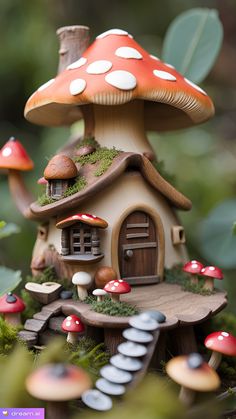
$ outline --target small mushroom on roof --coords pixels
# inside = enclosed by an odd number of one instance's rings
[[[110,281],[105,285],[104,290],[107,292],[111,294],[112,301],[119,302],[120,296],[121,294],[125,294],[130,292],[131,290],[131,288],[129,284],[125,281],[121,279],[118,279]]]
[[[79,271],[74,274],[72,278],[72,283],[77,286],[77,290],[79,299],[83,301],[88,295],[87,289],[89,288],[92,283],[92,277],[89,273],[81,271]]]
[[[13,137],[12,136],[9,140],[3,147],[0,151],[0,168],[4,168],[9,169],[20,171],[28,171],[33,169],[34,165],[33,161],[30,158],[26,152],[26,151],[22,145],[18,140]]]
[[[47,364],[32,372],[26,379],[26,389],[30,395],[36,398],[47,402],[47,414],[51,417],[58,417],[58,408],[66,410],[67,404],[62,403],[70,400],[77,399],[87,390],[91,388],[92,384],[89,375],[83,370],[75,365],[63,364]],[[69,417],[69,412],[68,415],[63,417]]]
[[[155,330],[159,328],[159,326],[158,322],[145,312],[138,315],[132,316],[129,321],[129,323],[132,327],[145,331],[151,331]]]
[[[104,378],[99,378],[96,382],[96,388],[106,394],[113,396],[119,396],[124,394],[125,392],[125,388],[123,385],[119,384],[113,383],[109,381]]]
[[[110,30],[97,37],[79,60],[69,66],[55,78],[40,87],[29,99],[25,108],[25,117],[32,122],[44,125],[59,125],[70,124],[80,118],[81,114],[77,106],[92,103],[103,105],[120,105],[135,99],[144,99],[147,103],[149,111],[156,115],[165,103],[164,111],[155,126],[159,125],[159,130],[174,129],[187,126],[207,120],[214,112],[213,104],[205,91],[183,76],[172,67],[151,55],[140,46],[126,31],[118,30]],[[146,129],[151,128],[146,120]]]
[[[76,223],[77,222],[81,222],[83,223],[94,227],[105,228],[109,225],[107,222],[101,218],[97,217],[97,216],[86,213],[78,213],[59,221],[56,225],[56,227],[62,229],[70,226]]]
[[[141,361],[132,357],[121,355],[123,354],[116,354],[110,358],[110,363],[117,368],[128,371],[133,372],[140,370],[142,368],[143,364]]]
[[[217,374],[203,359],[199,354],[194,353],[186,356],[178,356],[172,359],[167,363],[166,367],[166,371],[169,376],[176,382],[181,385],[180,398],[185,404],[190,405],[193,401],[194,393],[195,391],[206,392],[216,390],[220,384],[220,380]]]
[[[215,290],[214,289],[214,279],[222,280],[223,278],[223,273],[220,268],[213,266],[206,266],[205,268],[204,266],[200,272],[201,275],[205,277],[205,282],[203,288],[203,289],[211,291]]]
[[[61,326],[62,330],[68,332],[67,338],[67,342],[74,344],[78,343],[78,333],[80,333],[84,332],[84,325],[81,320],[78,316],[72,314],[72,315],[66,317],[63,322]]]
[[[146,346],[132,342],[128,341],[118,345],[118,352],[123,355],[130,357],[141,357],[147,354],[147,350]]]
[[[122,336],[126,339],[134,342],[141,343],[149,343],[153,340],[153,336],[152,334],[145,331],[140,330],[135,328],[127,328],[122,332]]]
[[[212,368],[217,369],[221,361],[222,357],[222,355],[231,356],[236,356],[236,337],[235,337],[229,333],[224,331],[220,331],[218,332],[214,332],[207,336],[204,342],[205,346],[212,351],[213,351],[210,359],[208,363]]]
[[[192,260],[188,262],[183,266],[183,271],[191,274],[191,284],[198,284],[198,276],[196,275],[200,274],[200,273],[204,266],[203,264],[196,260]]]
[[[129,372],[119,369],[112,365],[107,365],[103,367],[102,367],[100,371],[101,376],[109,381],[110,381],[117,384],[125,384],[131,381],[132,380],[132,376]]]
[[[92,409],[99,411],[107,411],[111,409],[113,404],[112,399],[108,396],[99,391],[100,390],[89,390],[85,391],[82,395],[82,400],[84,404]]]
[[[9,292],[1,297],[0,298],[0,313],[3,314],[5,321],[14,326],[17,326],[21,324],[20,313],[25,310],[25,305],[22,299],[15,294],[11,293],[13,292]]]
[[[107,292],[105,290],[98,288],[99,289],[95,289],[92,293],[93,295],[97,297],[97,302],[100,302],[104,300],[104,298],[107,294]]]
[[[47,180],[63,180],[72,179],[76,177],[78,173],[75,163],[67,156],[66,155],[58,154],[53,157],[48,163],[44,171],[44,178]]]

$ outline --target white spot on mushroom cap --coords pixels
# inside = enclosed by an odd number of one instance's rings
[[[74,322],[79,325],[81,323],[77,320]]]
[[[87,67],[86,72],[89,74],[101,74],[105,73],[111,69],[112,67],[112,62],[111,62],[107,60],[98,60],[93,62]]]
[[[172,65],[168,63],[165,63],[166,66],[170,68],[175,70],[175,67]]]
[[[160,60],[157,56],[150,54],[150,57],[155,60],[160,61]]]
[[[128,34],[128,32],[120,29],[111,29],[109,30],[108,30],[97,36],[96,39],[99,39],[107,37],[105,36],[114,35],[120,35],[127,36]]]
[[[217,339],[221,341],[225,338],[222,336],[218,336]]]
[[[69,321],[67,321],[66,324],[67,327],[70,327],[71,326],[71,322]]]
[[[120,279],[120,280],[117,281],[120,283],[124,282],[124,281]]]
[[[90,217],[85,214],[83,214],[82,213],[81,218],[86,219],[90,219]]]
[[[215,267],[211,266],[209,268],[210,271],[214,271],[215,269]]]
[[[229,333],[225,332],[221,332],[221,336],[222,335],[225,337],[229,337]]]
[[[193,265],[191,265],[193,269],[197,269],[198,268],[198,264],[194,263],[191,264]]]
[[[70,320],[72,320],[72,318],[73,317],[69,316],[65,319]]]
[[[186,78],[184,78],[185,82],[189,84],[191,86],[197,90],[201,93],[205,95],[207,95],[207,94],[204,90],[194,83],[188,79]]]
[[[115,287],[119,287],[119,283],[115,283],[115,285],[114,283]]]
[[[56,80],[54,79],[55,78],[51,79],[42,85],[38,88],[38,91],[42,91],[48,87],[52,84],[54,84],[52,83]]]
[[[85,64],[86,64],[87,60],[85,57],[82,57],[80,58],[76,61],[72,63],[68,66],[67,67],[66,69],[68,70],[75,69],[79,68]]]
[[[12,149],[9,147],[5,147],[3,151],[2,150],[2,155],[3,157],[7,157],[11,155],[12,153]]]
[[[135,76],[130,72],[122,70],[116,70],[118,71],[113,71],[106,75],[105,77],[105,81],[109,84],[119,89],[124,90],[131,90],[135,88],[137,84],[137,81]]]
[[[172,81],[176,81],[176,77],[171,74],[168,72],[155,69],[154,71],[153,69],[153,73],[155,76],[164,80]]]
[[[122,58],[131,59],[141,59],[143,58],[141,54],[137,49],[130,47],[120,47],[115,51],[115,55]]]
[[[77,95],[83,92],[86,86],[86,81],[83,79],[78,78],[78,79],[73,80],[70,84],[69,89],[71,95]]]
[[[206,343],[206,347],[211,347],[212,346],[214,341],[212,340],[214,339],[209,339]]]
[[[116,290],[115,286],[112,286],[111,289],[112,291]]]

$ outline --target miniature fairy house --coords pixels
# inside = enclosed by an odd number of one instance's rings
[[[164,266],[170,267],[174,264],[186,261],[184,228],[180,225],[175,209],[190,210],[191,202],[171,185],[158,173],[153,162],[153,153],[146,134],[148,130],[161,131],[179,129],[203,122],[214,114],[213,104],[205,92],[180,74],[172,67],[146,51],[125,31],[116,29],[100,34],[92,44],[73,60],[59,75],[43,85],[29,98],[25,110],[26,119],[34,123],[51,126],[67,125],[84,118],[84,136],[60,150],[60,156],[53,157],[43,175],[49,182],[50,201],[32,203],[28,209],[27,217],[48,223],[47,232],[43,238],[38,236],[33,254],[33,262],[43,256],[47,264],[53,264],[60,275],[65,273],[70,279],[75,271],[86,271],[93,275],[100,266],[112,266],[122,278],[133,284],[147,284],[159,282],[163,277]],[[52,176],[48,171],[54,159],[66,159],[71,162],[69,172],[59,163],[59,174]],[[73,179],[73,188],[68,192],[68,179]],[[100,220],[104,225],[93,225],[94,220]]]
[[[68,157],[60,154],[54,156],[49,162],[44,172],[44,178],[48,181],[48,185],[47,192],[48,196],[55,200],[62,198],[65,191],[71,186],[72,186],[75,181],[77,174],[77,169],[73,161]]]

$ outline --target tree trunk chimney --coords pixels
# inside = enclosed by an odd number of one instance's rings
[[[68,26],[59,28],[56,32],[59,38],[60,45],[59,50],[59,57],[58,74],[61,72],[69,65],[80,58],[87,47],[88,47],[90,38],[89,33],[89,27],[85,26],[77,25],[79,26]]]

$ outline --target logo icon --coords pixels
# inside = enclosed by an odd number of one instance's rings
[[[7,410],[3,410],[2,413],[3,415],[7,417],[8,415],[8,411]]]

